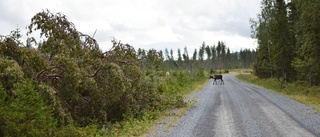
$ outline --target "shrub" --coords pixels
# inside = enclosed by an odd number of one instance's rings
[[[225,69],[223,73],[229,73],[229,70]]]
[[[28,136],[52,136],[55,130],[56,125],[56,121],[52,116],[52,110],[44,104],[43,100],[35,90],[34,86],[30,80],[26,80],[15,84],[12,90],[8,91],[4,91],[4,89],[0,88],[1,95],[5,93],[3,92],[8,92],[12,95],[7,96],[3,104],[0,108],[0,122],[3,123],[4,135],[7,136],[19,136],[23,135]]]
[[[215,74],[216,72],[212,67],[210,70],[210,74]]]

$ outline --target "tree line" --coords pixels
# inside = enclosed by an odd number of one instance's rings
[[[256,56],[256,51],[253,49],[242,49],[236,52],[231,52],[230,50],[223,41],[218,41],[217,45],[207,45],[204,41],[198,49],[194,49],[193,55],[189,56],[187,47],[184,48],[183,53],[179,47],[175,54],[171,48],[171,50],[165,49],[164,54],[164,58],[165,58],[164,62],[161,67],[165,69],[169,69],[173,70],[180,69],[190,70],[190,71],[199,69],[210,70],[234,69],[241,68],[250,68],[255,60]],[[176,56],[173,55],[176,54]]]
[[[320,0],[292,0],[288,1],[284,0],[261,0],[261,11],[255,19],[250,19],[252,31],[252,37],[257,39],[258,44],[257,53],[257,58],[253,68],[256,75],[261,78],[270,78],[272,77],[281,79],[282,82],[293,81],[302,81],[306,82],[310,85],[319,85],[320,83],[320,37]]]

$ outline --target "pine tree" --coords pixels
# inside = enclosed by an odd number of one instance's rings
[[[178,57],[177,64],[181,67],[183,67],[182,64],[183,66],[182,61],[182,57],[180,48],[179,47],[177,53],[178,51]]]
[[[296,6],[299,15],[295,15],[299,18],[295,26],[296,31],[297,43],[297,55],[294,60],[294,67],[297,72],[297,78],[301,80],[308,80],[309,85],[320,84],[320,55],[319,57],[320,49],[320,31],[319,33],[320,27],[320,15],[319,11],[320,7],[320,1],[316,0],[302,1],[297,1],[293,1]]]
[[[218,40],[218,44],[216,48],[217,56],[217,68],[220,69],[221,69],[221,57],[222,47],[222,43],[219,41]]]
[[[211,48],[211,55],[212,53],[211,61],[213,68],[216,68],[217,63],[216,65],[216,59],[217,55],[216,52],[216,48],[214,44]]]
[[[221,42],[221,65],[223,69],[225,67],[226,57],[226,46],[224,42]]]
[[[273,27],[271,29],[273,33],[271,36],[273,43],[272,49],[274,53],[274,55],[272,59],[276,70],[276,75],[277,77],[281,77],[283,82],[287,81],[293,78],[293,70],[291,66],[292,61],[293,57],[293,45],[290,45],[290,34],[288,20],[286,4],[284,0],[276,0],[274,4],[274,14],[273,16],[275,20]]]

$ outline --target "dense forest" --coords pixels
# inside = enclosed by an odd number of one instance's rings
[[[261,0],[261,13],[254,19],[250,19],[252,30],[252,37],[256,38],[258,43],[257,53],[257,57],[253,68],[256,75],[261,78],[279,78],[282,82],[293,81],[298,81],[307,83],[310,85],[320,85],[320,30],[320,0],[292,0],[288,1],[284,0]]]

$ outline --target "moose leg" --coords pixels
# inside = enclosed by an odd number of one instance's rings
[[[224,84],[224,82],[222,78],[221,80],[221,84],[225,85]]]

